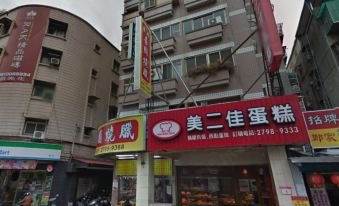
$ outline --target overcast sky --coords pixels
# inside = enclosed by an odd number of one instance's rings
[[[4,9],[8,10],[24,4],[42,4],[49,5],[69,11],[81,17],[90,23],[119,49],[120,49],[120,45],[122,32],[120,28],[123,10],[123,0],[0,0],[0,9]],[[295,33],[298,23],[300,14],[304,0],[270,0],[274,6],[275,10],[274,11],[277,23],[284,23],[283,27],[285,35],[284,41],[284,45],[286,45],[288,54],[291,52],[293,45]]]

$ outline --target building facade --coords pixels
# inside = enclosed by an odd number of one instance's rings
[[[288,65],[288,70],[294,72],[300,85],[300,94],[303,98],[306,111],[304,114],[310,137],[310,144],[301,150],[291,150],[289,154],[291,161],[295,166],[295,171],[301,171],[302,175],[296,178],[303,179],[311,205],[336,205],[338,201],[338,196],[339,192],[336,180],[336,175],[339,170],[338,165],[338,130],[338,109],[339,101],[337,92],[339,84],[338,57],[338,18],[336,10],[339,8],[339,1],[329,1],[314,0],[310,1],[305,1],[302,11],[291,56]],[[333,116],[333,121],[329,121],[328,116]],[[320,182],[314,181],[319,176]]]
[[[91,25],[79,17],[66,11],[45,6],[28,5],[16,8],[1,14],[0,19],[0,119],[1,174],[0,179],[1,184],[0,201],[1,205],[11,205],[22,198],[22,193],[30,191],[34,193],[34,205],[47,205],[46,198],[53,197],[59,193],[57,204],[64,205],[74,200],[78,196],[93,188],[98,180],[92,178],[99,178],[88,169],[92,165],[99,165],[95,167],[100,171],[101,163],[93,161],[97,134],[96,129],[102,122],[115,117],[117,110],[117,96],[119,77],[119,50],[106,39]],[[102,175],[111,179],[113,166],[109,166],[110,170],[108,174],[103,171]],[[37,151],[33,148],[50,149],[54,150]],[[14,170],[13,165],[22,165]],[[33,164],[27,171],[27,164]],[[72,185],[65,188],[65,183]]]
[[[288,70],[295,71],[298,75],[298,79],[302,88],[302,93],[307,110],[329,109],[328,108],[338,107],[339,103],[337,92],[338,86],[338,54],[337,50],[338,34],[334,10],[338,7],[336,0],[326,4],[321,1],[309,1],[309,4],[304,4],[300,20],[296,34],[296,37],[291,55],[288,65]]]
[[[237,133],[220,133],[207,131],[209,118],[218,118],[225,121],[213,129],[220,131],[228,127],[226,112],[229,108],[227,102],[236,102],[240,105],[244,100],[266,98],[271,94],[268,90],[269,80],[265,78],[265,69],[263,53],[259,40],[260,33],[255,33],[236,51],[234,50],[257,29],[257,24],[252,1],[225,0],[126,0],[121,27],[123,31],[122,39],[121,66],[119,89],[119,118],[134,118],[128,115],[147,113],[147,122],[144,126],[147,130],[147,146],[143,153],[124,150],[121,141],[105,142],[114,146],[104,152],[111,153],[116,157],[115,175],[113,181],[112,205],[121,205],[128,204],[141,206],[152,205],[175,205],[179,206],[200,205],[292,205],[291,195],[296,195],[297,191],[285,150],[285,145],[294,143],[261,144],[256,142],[253,146],[248,143],[226,146],[227,138]],[[153,34],[152,74],[153,84],[153,97],[147,100],[140,96],[138,91],[133,90],[133,76],[134,64],[129,58],[129,42],[133,37],[129,26],[138,16],[142,16],[149,26]],[[111,120],[102,126],[103,135],[107,135],[108,126],[126,128]],[[222,103],[212,116],[204,113],[205,109],[217,107],[218,103]],[[230,55],[235,52],[226,62],[226,66],[218,67],[218,63]],[[126,142],[134,140],[136,134],[128,133]],[[186,96],[194,89],[194,94],[181,105]],[[136,127],[131,122],[129,131],[135,131]],[[173,135],[168,134],[173,128],[177,128]],[[267,3],[269,12],[273,15],[270,4]],[[98,151],[108,148],[99,145]],[[306,141],[304,134],[300,134],[302,141]],[[202,84],[200,83],[209,75],[211,76]],[[104,136],[99,136],[100,145]],[[295,103],[296,111],[300,107]],[[252,105],[250,101],[244,104]],[[194,135],[188,135],[192,130]],[[244,135],[243,130],[239,134]]]

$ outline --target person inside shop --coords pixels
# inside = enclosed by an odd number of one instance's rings
[[[19,200],[19,205],[22,206],[31,206],[33,202],[33,199],[31,194],[29,193],[25,193],[23,198],[20,202]]]

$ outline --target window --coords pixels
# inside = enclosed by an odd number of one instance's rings
[[[155,35],[157,36],[160,41],[168,39],[172,37],[175,37],[180,35],[180,28],[179,23],[177,23],[169,26],[154,30]],[[153,37],[154,42],[157,42],[155,37],[154,39]]]
[[[125,44],[120,47],[122,47],[121,50],[121,59],[127,59],[128,55],[128,46],[129,45]]]
[[[187,72],[189,73],[189,72],[194,70],[205,65],[216,64],[214,63],[219,63],[229,55],[231,54],[231,49],[223,49],[225,50],[217,51],[212,53],[199,55],[197,56],[187,58],[186,61]],[[234,65],[232,56],[227,62],[228,63],[233,66]]]
[[[117,96],[118,94],[118,85],[113,82],[111,84],[111,96]]]
[[[113,72],[119,73],[120,65],[120,63],[116,60],[114,58],[113,63]]]
[[[84,128],[84,135],[89,136],[91,135],[93,130],[95,130],[95,128],[86,126]]]
[[[117,117],[118,108],[114,106],[109,106],[108,120],[109,119],[113,119]]]
[[[32,94],[33,97],[38,97],[38,98],[51,101],[53,99],[55,90],[55,85],[56,84],[47,82],[36,80],[34,82]]]
[[[48,120],[36,119],[30,118],[26,118],[25,123],[23,134],[28,135],[33,135],[35,131],[45,132],[47,126]]]
[[[160,65],[157,68],[157,72],[155,68],[152,68],[152,81],[165,80],[169,80],[177,77],[177,75],[174,69],[173,68],[171,63],[168,63]],[[182,75],[182,70],[181,61],[179,60],[175,61],[173,63],[179,74],[180,75]]]
[[[47,48],[43,47],[42,50],[41,56],[40,63],[45,64],[50,66],[59,67],[62,55],[62,52],[60,51]]]
[[[89,97],[88,95],[88,105],[90,106],[94,106],[95,102],[99,99],[100,99],[100,98],[94,95],[90,95]]]
[[[132,93],[133,92],[133,88],[134,78],[130,78],[132,79],[125,79],[124,82],[124,95],[126,91],[127,95],[128,93]]]
[[[3,17],[5,18],[1,18],[0,21],[0,36],[7,35],[9,32],[12,24],[12,20],[9,19],[9,18]]]
[[[197,18],[184,21],[184,29],[185,33],[189,33],[212,25],[215,24],[219,23],[226,24],[225,10],[223,9],[224,10],[219,10],[204,16],[199,17]]]
[[[97,44],[95,44],[94,49],[94,50],[96,53],[100,53],[101,47]]]
[[[145,9],[149,9],[150,8],[155,7],[155,0],[144,0]]]
[[[94,69],[92,69],[91,74],[92,78],[96,79],[97,77],[98,71]]]
[[[66,36],[67,29],[69,24],[62,22],[52,19],[49,20],[48,30],[48,34],[49,34],[60,37],[65,38]]]

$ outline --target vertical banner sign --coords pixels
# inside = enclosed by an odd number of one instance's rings
[[[270,0],[253,0],[253,7],[255,12],[256,18],[258,25],[260,38],[265,55],[267,64],[270,72],[278,72],[284,55],[275,20],[272,7]]]
[[[339,108],[335,108],[335,109],[315,111],[305,112],[303,113],[307,127],[311,144],[313,148],[322,148],[339,147]]]
[[[150,98],[152,90],[151,79],[151,54],[152,50],[151,43],[152,42],[151,37],[151,31],[146,22],[140,16],[136,18],[135,46],[135,50],[134,71],[134,90],[140,90],[141,94],[146,98]]]
[[[8,44],[6,48],[6,52],[0,65],[0,82],[16,82],[31,83],[37,63],[38,58],[44,36],[46,31],[46,27],[49,15],[50,10],[48,8],[38,7],[25,7],[20,9],[19,8],[13,27],[13,29],[9,38]]]
[[[304,120],[300,108],[297,96],[292,95],[243,101],[205,106],[199,107],[150,113],[148,114],[147,125],[148,131],[147,146],[149,151],[184,150],[208,148],[244,146],[301,144],[308,142],[308,138]]]

